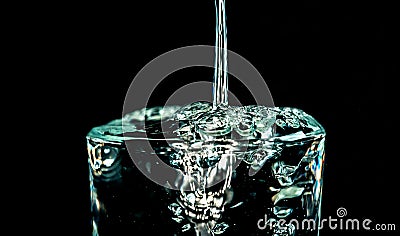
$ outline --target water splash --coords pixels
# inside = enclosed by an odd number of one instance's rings
[[[123,117],[130,129],[123,128],[121,119],[113,121],[103,126],[92,129],[87,138],[90,169],[92,206],[93,220],[93,231],[118,230],[122,224],[130,227],[128,231],[139,232],[154,226],[152,222],[157,221],[161,232],[168,231],[202,236],[223,234],[233,232],[243,235],[291,235],[295,233],[293,225],[276,223],[280,219],[315,219],[318,223],[321,198],[325,132],[321,125],[310,116],[299,109],[291,108],[252,106],[238,107],[228,106],[223,109],[212,110],[212,103],[197,102],[180,108],[172,107],[142,109]],[[192,178],[183,179],[180,183],[190,185],[191,191],[172,191],[147,182],[132,162],[125,148],[125,139],[135,143],[134,155],[142,161],[142,165],[154,169],[156,164],[153,165],[148,161],[158,155],[162,161]],[[273,225],[273,231],[260,231],[254,224],[264,213],[268,215],[269,222]],[[161,134],[170,137],[171,146],[159,142],[157,138]],[[165,119],[168,129],[161,131],[159,127],[161,117]],[[143,144],[149,140],[156,143],[153,151]],[[234,168],[235,160],[243,160],[238,168]],[[314,232],[305,232],[297,235],[315,235]],[[149,135],[146,140],[141,136],[145,133]],[[224,116],[215,116],[219,112],[223,112]],[[216,180],[221,180],[214,185],[209,185]],[[243,221],[244,216],[249,218],[248,222]],[[129,131],[129,137],[123,134]],[[146,125],[145,119],[151,122]],[[153,204],[142,204],[149,201]],[[151,229],[155,232],[159,229]]]

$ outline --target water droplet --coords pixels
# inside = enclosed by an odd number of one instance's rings
[[[191,229],[191,225],[189,223],[182,226],[182,232],[185,232]]]
[[[97,170],[101,167],[102,161],[100,160],[95,160],[93,168],[96,170]]]
[[[286,123],[281,119],[277,119],[276,122],[276,124],[282,128],[285,128]]]
[[[182,216],[178,216],[176,217],[172,217],[172,221],[173,220],[178,223],[181,223],[184,219],[184,217]]]
[[[273,209],[273,214],[279,218],[284,218],[290,215],[293,211],[293,209],[291,208],[276,206],[274,206]]]
[[[174,215],[178,216],[182,214],[182,208],[179,204],[175,203],[173,203],[169,205],[168,208]]]
[[[224,223],[218,223],[220,224],[216,224],[212,230],[214,234],[220,234],[224,233],[229,226],[228,224]]]

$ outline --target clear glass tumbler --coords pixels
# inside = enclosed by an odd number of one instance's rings
[[[230,107],[223,111],[217,112],[211,110],[212,105],[205,102],[199,102],[183,107],[174,106],[166,107],[157,107],[138,110],[102,126],[93,128],[87,135],[87,145],[89,157],[92,220],[92,235],[203,235],[317,235],[320,218],[324,160],[325,132],[322,126],[311,116],[296,108],[273,108],[256,106]],[[187,185],[189,189],[174,189],[156,184],[144,175],[142,171],[150,173],[155,170],[155,162],[149,161],[157,157],[172,168],[178,169],[185,175],[190,176],[191,180],[182,180],[180,186]],[[206,184],[214,179],[221,170],[227,174],[211,187]],[[134,152],[128,152],[126,142],[134,146]],[[139,160],[134,163],[132,155]],[[165,131],[160,127],[169,127]]]

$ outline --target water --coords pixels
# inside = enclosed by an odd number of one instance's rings
[[[321,125],[311,116],[296,108],[275,108],[259,106],[234,107],[228,105],[227,46],[225,6],[225,0],[216,0],[216,36],[215,69],[213,87],[213,103],[198,102],[182,107],[175,106],[147,108],[135,111],[118,120],[113,121],[103,126],[93,128],[86,137],[89,156],[91,199],[93,235],[143,235],[148,234],[171,235],[292,235],[318,235],[318,230],[303,230],[289,220],[297,220],[301,225],[303,219],[312,219],[318,228],[320,212],[324,155],[325,132]],[[171,186],[179,182],[176,190],[155,184],[142,173],[153,173],[159,163],[153,161],[157,156],[162,162],[180,171],[185,177],[170,181]],[[134,148],[130,153],[137,162],[133,163],[127,149],[127,142]],[[278,222],[285,218],[286,223]]]
[[[219,105],[228,105],[228,77],[227,70],[228,72],[227,64],[228,66],[227,55],[227,30],[226,21],[225,4],[225,0],[215,0],[216,10],[216,40],[215,44],[216,49],[215,54],[215,68],[213,86],[213,105],[215,109]]]
[[[237,235],[317,235],[317,231],[296,230],[294,224],[281,225],[276,223],[278,219],[297,219],[300,223],[304,219],[314,219],[318,224],[321,198],[325,132],[321,125],[310,116],[299,109],[291,108],[270,108],[259,106],[233,107],[217,110],[212,110],[213,105],[206,102],[198,102],[184,107],[158,107],[136,111],[124,117],[128,127],[122,127],[123,120],[115,120],[106,125],[94,128],[87,136],[91,176],[91,186],[94,235],[114,235],[159,233],[163,235]],[[147,160],[157,155],[167,164],[194,177],[197,185],[190,191],[171,190],[155,184],[144,176],[133,163],[127,152],[125,145],[126,139],[135,142],[135,154]],[[220,169],[227,172],[227,177],[214,186],[207,187],[206,183],[210,181]],[[261,230],[257,223],[266,216],[269,227]],[[162,133],[169,142],[160,141],[161,120],[165,128]],[[146,149],[144,143],[152,139],[152,149]],[[148,136],[147,140],[142,138],[144,131]],[[123,132],[129,132],[129,136],[123,136]],[[237,162],[241,163],[235,168]]]

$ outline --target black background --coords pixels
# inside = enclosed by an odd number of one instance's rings
[[[249,60],[261,73],[268,85],[277,106],[288,106],[300,108],[313,116],[326,128],[327,136],[326,159],[322,217],[336,216],[336,208],[343,207],[347,208],[349,218],[370,218],[376,223],[396,223],[399,228],[398,217],[391,216],[397,205],[394,158],[398,158],[393,148],[388,143],[388,134],[396,117],[387,110],[387,82],[396,65],[388,59],[392,29],[387,26],[391,15],[385,12],[388,7],[362,2],[335,1],[328,3],[310,0],[306,1],[231,1],[227,0],[228,48]],[[56,104],[51,110],[53,119],[66,118],[60,132],[52,131],[57,148],[51,160],[60,161],[48,183],[59,183],[49,188],[52,193],[47,203],[54,212],[48,214],[47,221],[37,225],[44,231],[52,221],[58,229],[71,235],[89,235],[89,185],[85,136],[90,129],[121,116],[125,94],[136,73],[154,58],[170,50],[189,45],[214,45],[215,35],[215,13],[213,1],[143,1],[129,6],[120,6],[117,10],[107,5],[77,6],[65,6],[65,10],[55,11],[51,14],[55,16],[62,12],[61,21],[50,27],[55,33],[44,40],[53,44],[54,52],[50,53],[49,59],[53,61],[52,55],[59,54],[55,62],[57,72],[53,76],[58,79],[50,82],[50,93]],[[212,80],[212,70],[193,68],[180,71],[170,76],[170,81],[179,81],[157,90],[157,96],[151,103],[162,105],[169,94],[180,87],[180,83],[201,80]],[[375,232],[347,232],[337,231],[323,231],[322,235],[358,234],[362,235]],[[242,96],[239,88],[232,83],[230,88],[238,97]],[[243,93],[242,102],[251,103],[252,99]],[[46,23],[51,22],[52,17],[43,19]],[[390,232],[382,232],[377,235],[386,235]]]

